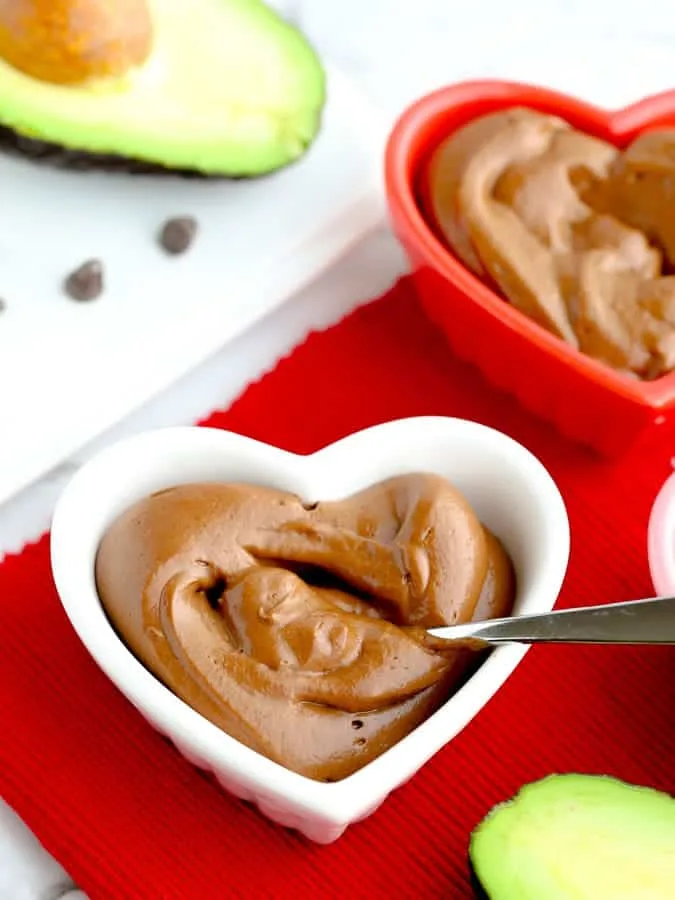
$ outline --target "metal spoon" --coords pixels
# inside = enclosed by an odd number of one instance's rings
[[[675,644],[675,597],[659,597],[648,599],[504,618],[431,629],[427,631],[432,636],[450,640],[460,640],[477,648],[508,643],[572,643],[595,644]]]

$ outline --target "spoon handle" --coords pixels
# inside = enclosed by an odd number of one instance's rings
[[[675,644],[675,597],[660,597],[649,599],[555,611],[547,613],[519,616],[464,624],[456,626],[428,629],[432,636],[449,639],[471,639],[487,644],[522,643],[647,644]]]

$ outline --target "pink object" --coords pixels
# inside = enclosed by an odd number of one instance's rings
[[[667,478],[659,492],[653,505],[648,526],[648,553],[650,572],[656,593],[660,595],[675,595],[675,472]]]

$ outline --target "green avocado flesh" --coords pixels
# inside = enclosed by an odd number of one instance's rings
[[[302,35],[259,0],[149,0],[155,29],[152,54],[143,66],[121,77],[71,87],[44,83],[27,76],[0,60],[0,124],[22,136],[94,155],[113,155],[171,168],[232,177],[264,175],[293,162],[303,155],[318,133],[325,100],[325,76],[320,60]]]
[[[471,838],[469,856],[474,875],[488,900],[673,900],[675,896],[675,798],[652,789],[630,785],[605,776],[555,775],[525,787],[512,801],[496,807],[476,829]]]

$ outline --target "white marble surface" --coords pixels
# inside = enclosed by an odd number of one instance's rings
[[[390,120],[414,97],[443,83],[468,77],[497,75],[543,81],[608,105],[620,105],[646,93],[675,86],[675,8],[670,0],[560,0],[552,2],[480,0],[279,0],[274,4],[304,27],[321,51],[354,74]],[[310,330],[329,325],[362,300],[386,288],[404,267],[400,253],[386,232],[373,236],[320,281],[160,397],[39,483],[0,508],[0,553],[16,550],[48,527],[51,508],[69,473],[99,445],[129,432],[156,425],[190,422],[235,397],[243,387],[268,369]],[[58,897],[84,900],[67,875],[44,851],[18,818],[0,801],[0,900],[54,900]]]

